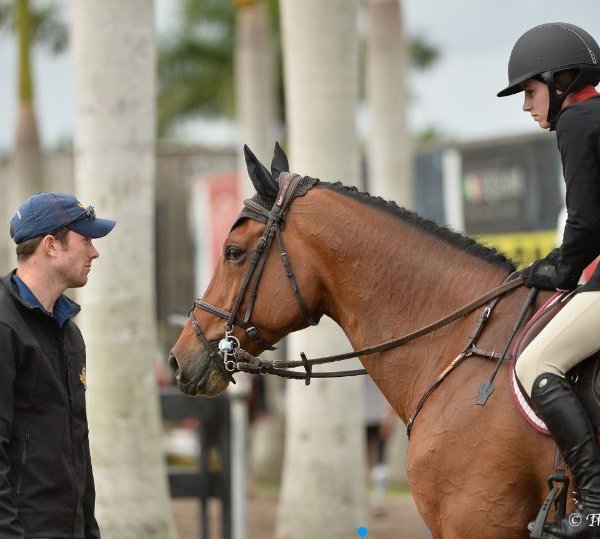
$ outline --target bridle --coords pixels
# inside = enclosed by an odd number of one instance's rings
[[[282,235],[283,218],[290,205],[297,196],[303,177],[289,172],[282,172],[279,178],[279,189],[271,210],[250,199],[244,201],[245,208],[258,215],[262,215],[266,220],[265,228],[254,252],[231,311],[228,311],[197,298],[189,315],[194,332],[209,351],[211,348],[194,315],[194,310],[198,308],[225,320],[225,337],[218,342],[218,351],[223,355],[223,361],[228,377],[232,379],[231,374],[239,370],[237,362],[230,358],[242,351],[239,341],[233,334],[234,326],[240,327],[260,348],[274,350],[273,346],[265,340],[256,326],[251,323],[251,316],[257,295],[257,291],[262,273],[273,241],[277,239],[281,260],[287,277],[300,308],[308,325],[316,325],[317,323],[312,316],[300,291],[285,248]],[[245,312],[241,320],[237,315],[247,294],[248,300]]]
[[[325,372],[312,372],[313,365],[325,364],[386,351],[406,344],[446,326],[479,308],[484,307],[462,351],[437,377],[420,399],[407,425],[409,435],[416,416],[432,393],[463,360],[471,356],[478,356],[496,360],[498,364],[488,382],[488,393],[479,404],[483,405],[493,390],[493,382],[500,365],[507,355],[511,343],[533,302],[536,290],[532,290],[501,353],[478,348],[477,341],[500,298],[505,294],[523,285],[523,279],[518,272],[509,275],[502,284],[438,320],[403,336],[372,346],[351,352],[309,359],[301,352],[301,361],[268,361],[254,356],[241,348],[238,338],[233,335],[234,326],[241,328],[262,349],[274,349],[273,345],[264,339],[255,325],[250,322],[261,276],[271,247],[276,237],[285,273],[308,326],[317,324],[301,294],[286,251],[282,235],[285,214],[294,199],[306,192],[306,184],[301,187],[301,182],[308,179],[289,172],[281,172],[279,179],[279,189],[273,205],[270,210],[253,200],[244,200],[244,207],[267,224],[254,252],[231,311],[220,308],[201,299],[196,299],[189,315],[193,331],[213,359],[219,353],[224,361],[216,361],[216,365],[231,382],[236,383],[232,376],[236,371],[254,374],[271,374],[290,379],[304,379],[307,386],[312,378],[343,377],[368,374],[365,369]],[[211,345],[206,338],[194,314],[196,307],[227,321],[224,327],[225,337]],[[244,315],[241,319],[237,315],[247,294],[248,301]],[[288,370],[295,367],[304,367],[304,372]],[[316,179],[307,188],[312,188]]]
[[[301,182],[307,178],[288,172],[281,172],[279,179],[279,189],[273,205],[270,210],[253,200],[244,200],[244,208],[249,211],[241,215],[255,214],[262,217],[266,224],[245,274],[231,312],[197,298],[189,314],[193,331],[208,351],[213,349],[211,358],[217,353],[221,354],[227,375],[231,379],[231,374],[239,371],[262,374],[273,374],[287,378],[305,379],[307,385],[311,378],[339,377],[366,374],[364,369],[341,371],[312,373],[312,366],[377,353],[401,346],[439,329],[485,305],[490,303],[522,284],[522,279],[516,273],[499,286],[437,321],[401,337],[373,346],[352,352],[318,358],[308,359],[302,352],[300,361],[266,361],[250,354],[241,348],[238,338],[233,335],[234,326],[241,328],[262,349],[274,349],[271,343],[265,340],[258,329],[250,320],[261,276],[271,247],[276,237],[285,273],[308,326],[317,324],[309,310],[296,281],[282,237],[282,227],[285,213],[299,193]],[[225,336],[217,343],[210,344],[204,335],[194,313],[196,307],[226,321],[224,328]],[[248,302],[243,317],[239,318],[238,313],[247,294]],[[491,309],[488,304],[482,318],[488,320]],[[305,373],[286,370],[295,367],[304,367]],[[306,185],[302,191],[306,192]]]

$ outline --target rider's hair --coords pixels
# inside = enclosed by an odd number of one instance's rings
[[[567,89],[576,78],[578,74],[578,69],[568,69],[559,72],[554,75],[554,80],[557,88],[563,91]]]

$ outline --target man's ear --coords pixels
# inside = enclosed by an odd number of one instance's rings
[[[59,240],[55,237],[47,233],[42,239],[36,251],[41,249],[43,253],[47,256],[56,256]]]

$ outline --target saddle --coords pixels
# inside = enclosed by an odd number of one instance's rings
[[[511,381],[511,387],[515,401],[521,413],[534,429],[544,434],[550,435],[545,425],[535,412],[527,394],[520,385],[514,373],[514,367],[521,353],[525,348],[569,301],[573,296],[574,292],[557,292],[535,313],[515,337],[512,353],[512,357],[516,359],[510,369]],[[600,432],[600,369],[599,352],[581,362],[567,373],[567,377],[585,409],[596,430]]]

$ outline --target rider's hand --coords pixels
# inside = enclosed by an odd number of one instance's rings
[[[521,273],[525,281],[525,285],[528,287],[533,287],[544,290],[556,290],[556,267],[546,259],[542,259],[533,263],[522,271]]]

